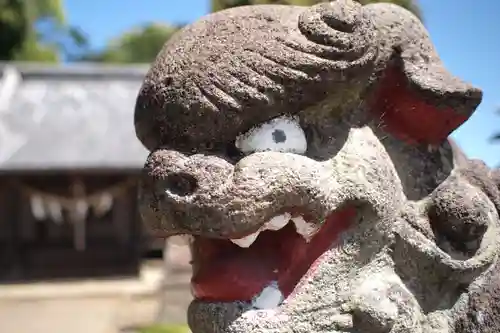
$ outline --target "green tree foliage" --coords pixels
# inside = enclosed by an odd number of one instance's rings
[[[148,63],[153,61],[165,42],[179,29],[178,27],[152,23],[139,27],[135,28],[112,41],[109,44],[102,52],[96,52],[83,56],[80,60],[88,61],[114,63]]]
[[[27,27],[28,26],[26,18],[23,14],[23,6],[21,2],[16,0],[0,0],[0,60],[5,60],[12,59],[17,51],[21,49],[26,33]]]
[[[212,0],[212,11],[218,11],[220,10],[238,6],[250,5],[265,4],[284,4],[289,5],[308,6],[323,2],[330,2],[327,0]],[[380,2],[387,2],[396,4],[401,6],[411,11],[419,17],[421,18],[421,12],[419,7],[415,0],[355,0],[363,4],[375,3]]]
[[[70,53],[72,47],[82,48],[86,46],[86,38],[77,28],[71,27],[66,24],[62,0],[0,0],[0,60],[45,61],[53,62]]]

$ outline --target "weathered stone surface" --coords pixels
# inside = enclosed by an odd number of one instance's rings
[[[275,6],[242,7],[212,14],[182,30],[167,43],[148,73],[138,96],[135,115],[137,136],[151,152],[146,163],[141,199],[144,222],[159,236],[186,234],[193,235],[193,289],[197,299],[191,305],[187,316],[193,332],[434,332],[492,332],[500,330],[498,255],[500,238],[499,205],[500,174],[478,161],[469,160],[447,136],[469,118],[482,99],[481,91],[446,72],[423,26],[411,13],[391,4],[360,5],[350,0],[340,0],[311,7]],[[259,126],[284,115],[301,126],[308,144],[305,154],[283,152],[268,127]],[[273,276],[286,300],[272,309],[256,310],[250,296],[258,293]],[[235,138],[251,129],[264,136],[251,144],[262,147],[247,155],[235,148]],[[243,250],[230,242],[256,232],[261,232],[254,244]],[[299,215],[316,233],[312,239],[299,236]],[[297,233],[291,224],[272,229],[268,221],[284,216],[296,224]],[[284,131],[286,137],[300,141],[301,135]]]

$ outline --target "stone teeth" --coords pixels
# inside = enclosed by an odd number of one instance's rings
[[[283,302],[284,298],[282,293],[280,290],[278,285],[276,281],[273,281],[267,286],[256,296],[252,300],[252,307],[259,309],[271,309],[275,308]]]
[[[295,226],[297,233],[304,237],[304,238],[308,243],[318,229],[314,224],[306,222],[302,216],[297,216],[292,218],[292,222],[296,225]]]
[[[242,238],[236,239],[231,239],[232,242],[237,245],[243,248],[247,248],[251,246],[257,238],[260,232],[259,231],[249,235]]]
[[[279,215],[274,217],[265,224],[265,230],[270,230],[275,231],[280,229],[287,225],[291,218],[291,214],[289,213],[285,213],[281,215]]]
[[[297,233],[301,235],[307,242],[309,242],[318,229],[314,224],[309,223],[301,216],[292,217],[291,213],[286,213],[279,215],[272,218],[266,223],[256,232],[242,238],[236,239],[230,239],[233,243],[243,248],[248,248],[254,243],[258,236],[260,232],[267,230],[276,231],[281,229],[287,225],[290,220],[294,223]]]
[[[261,231],[269,230],[274,231],[278,230],[284,227],[290,221],[291,217],[291,213],[284,213],[284,214],[276,216],[271,219],[262,227],[255,233],[239,239],[231,239],[232,242],[241,247],[247,248],[253,244]]]

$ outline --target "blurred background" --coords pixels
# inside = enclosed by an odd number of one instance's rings
[[[211,12],[235,6],[269,3],[307,5],[325,1],[309,0],[48,0],[0,0],[0,332],[102,333],[125,332],[187,332],[185,310],[190,301],[189,280],[190,275],[189,254],[186,239],[174,238],[166,242],[148,238],[141,228],[136,203],[137,179],[147,153],[135,137],[133,126],[133,111],[136,95],[146,70],[166,40],[185,25]],[[482,159],[491,167],[499,165],[500,122],[500,23],[496,19],[500,13],[500,2],[491,0],[395,0],[390,2],[401,5],[415,13],[425,24],[445,64],[451,72],[484,90],[483,102],[469,121],[451,135],[470,157]],[[381,1],[358,0],[363,4]]]

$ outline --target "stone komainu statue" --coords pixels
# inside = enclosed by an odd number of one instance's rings
[[[240,7],[212,14],[183,29],[167,42],[147,74],[137,99],[135,121],[137,136],[151,152],[147,160],[140,198],[144,222],[158,238],[179,234],[192,234],[193,275],[192,285],[195,298],[187,313],[192,332],[371,332],[375,333],[428,332],[500,332],[499,213],[500,204],[499,173],[479,161],[469,160],[447,136],[470,117],[482,99],[482,92],[446,72],[422,24],[410,13],[398,6],[380,3],[362,6],[350,0],[340,0],[308,7],[274,5]]]

